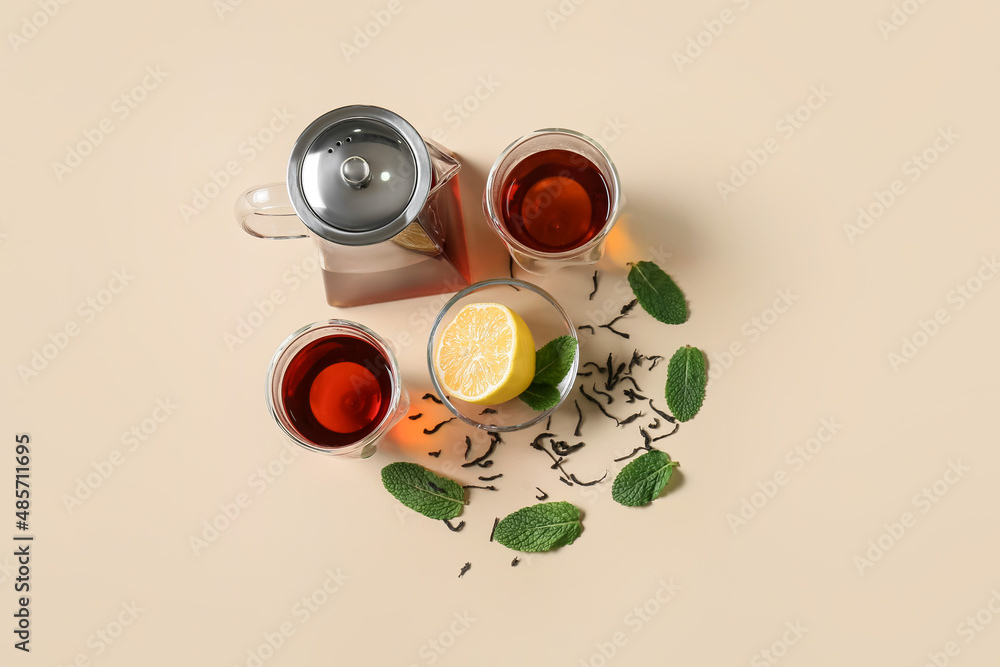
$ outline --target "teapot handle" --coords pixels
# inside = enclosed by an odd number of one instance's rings
[[[285,183],[277,183],[253,188],[242,193],[236,202],[235,215],[243,229],[249,234],[258,238],[275,239],[305,238],[308,236],[304,225],[293,209]]]

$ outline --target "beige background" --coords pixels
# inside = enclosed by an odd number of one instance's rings
[[[765,649],[788,665],[921,665],[955,641],[949,665],[992,666],[1000,650],[1000,622],[986,606],[999,586],[997,529],[998,281],[975,283],[984,258],[997,257],[998,5],[988,1],[903,3],[914,14],[887,36],[878,26],[894,14],[892,1],[819,3],[780,1],[480,3],[406,0],[350,62],[342,50],[387,2],[222,3],[70,2],[31,32],[36,0],[12,0],[2,9],[4,124],[0,139],[4,201],[0,214],[3,341],[0,537],[13,545],[13,434],[32,437],[32,654],[11,648],[12,558],[1,555],[2,665],[248,665],[270,632],[295,631],[263,665],[766,665]],[[401,508],[381,487],[378,470],[391,460],[412,459],[443,471],[465,431],[450,424],[432,444],[447,450],[439,462],[426,456],[427,441],[390,444],[368,462],[289,454],[263,406],[263,375],[269,356],[289,331],[333,315],[359,320],[394,340],[407,331],[419,341],[399,353],[416,405],[427,384],[422,345],[435,298],[340,311],[327,307],[316,273],[297,285],[288,273],[312,255],[309,243],[255,241],[236,228],[231,209],[241,189],[280,179],[293,139],[316,115],[351,102],[390,107],[463,157],[461,184],[468,223],[483,252],[496,252],[479,208],[485,172],[506,143],[534,128],[564,125],[600,138],[618,164],[627,198],[626,214],[603,263],[603,291],[590,303],[587,270],[539,279],[582,323],[626,301],[613,291],[626,262],[660,253],[692,304],[690,322],[673,329],[637,313],[626,323],[634,341],[605,336],[583,340],[586,358],[641,349],[668,355],[684,343],[706,350],[715,375],[702,413],[661,445],[682,464],[682,483],[647,509],[629,510],[611,502],[608,483],[587,494],[560,484],[525,434],[510,437],[496,458],[500,494],[474,490],[459,534]],[[509,566],[513,553],[487,540],[493,518],[533,502],[536,486],[585,510],[585,533],[573,546]],[[641,438],[589,414],[588,447],[571,460],[581,478],[608,469]],[[779,150],[724,202],[716,184],[770,138]],[[906,191],[852,244],[843,229],[898,178]],[[38,375],[23,380],[17,369],[72,323],[80,329]],[[58,177],[53,166],[107,118],[113,129],[75,169]],[[230,350],[224,338],[276,289],[283,299],[245,341]],[[785,458],[832,418],[843,427],[801,470]],[[780,471],[786,482],[746,524],[733,529],[729,517]],[[915,182],[906,164],[949,128],[959,136]],[[157,399],[180,406],[132,451],[121,436],[153,415]],[[190,540],[244,494],[250,503],[197,554]],[[906,364],[889,360],[940,309],[948,319]],[[831,94],[789,138],[777,123],[807,101],[814,86]],[[231,160],[239,171],[196,216],[181,213]],[[730,23],[682,69],[674,61],[725,9]],[[68,509],[66,498],[113,455],[120,464],[86,499]],[[257,153],[240,145],[267,127],[275,108],[294,117]],[[918,498],[951,464],[968,467],[935,503]],[[128,114],[117,100],[141,84],[149,67],[165,73]],[[855,563],[880,538],[892,547],[868,568]],[[782,289],[797,298],[776,320],[768,311]],[[143,611],[118,635],[119,611],[132,602]],[[916,521],[896,540],[885,531],[908,511]],[[122,269],[132,278],[120,293],[102,292]],[[653,396],[666,377],[662,365],[643,381]],[[314,594],[325,603],[304,619],[300,599]],[[321,592],[330,571],[346,578],[332,595]],[[956,285],[982,288],[959,309]],[[554,428],[572,429],[572,406],[557,415]],[[476,107],[456,126],[453,106]],[[112,296],[99,313],[79,304]],[[785,628],[797,623],[808,629],[799,640]],[[666,604],[662,585],[681,587]],[[722,357],[737,342],[743,355]]]

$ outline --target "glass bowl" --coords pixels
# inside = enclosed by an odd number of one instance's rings
[[[515,279],[493,279],[476,283],[456,293],[439,312],[432,326],[427,347],[427,359],[430,376],[435,392],[454,415],[467,424],[488,431],[508,432],[524,429],[546,419],[559,408],[573,388],[580,361],[579,344],[570,370],[559,385],[559,403],[546,411],[535,411],[518,398],[496,405],[488,406],[469,403],[449,396],[442,387],[435,370],[434,353],[444,329],[464,306],[473,303],[496,303],[506,306],[521,316],[530,330],[537,349],[559,336],[568,335],[578,340],[574,326],[568,314],[550,294],[536,285]]]

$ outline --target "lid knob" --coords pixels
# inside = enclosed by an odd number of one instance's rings
[[[368,185],[371,179],[371,170],[369,164],[364,158],[357,156],[348,157],[342,164],[341,169],[341,174],[345,182],[354,189],[361,189]]]

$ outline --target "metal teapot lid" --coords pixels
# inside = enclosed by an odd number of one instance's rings
[[[408,226],[423,208],[431,187],[432,167],[427,147],[417,131],[405,120],[393,112],[374,106],[352,105],[330,111],[312,122],[296,140],[288,164],[287,181],[290,198],[297,214],[312,232],[333,243],[351,246],[370,245],[391,239]]]

